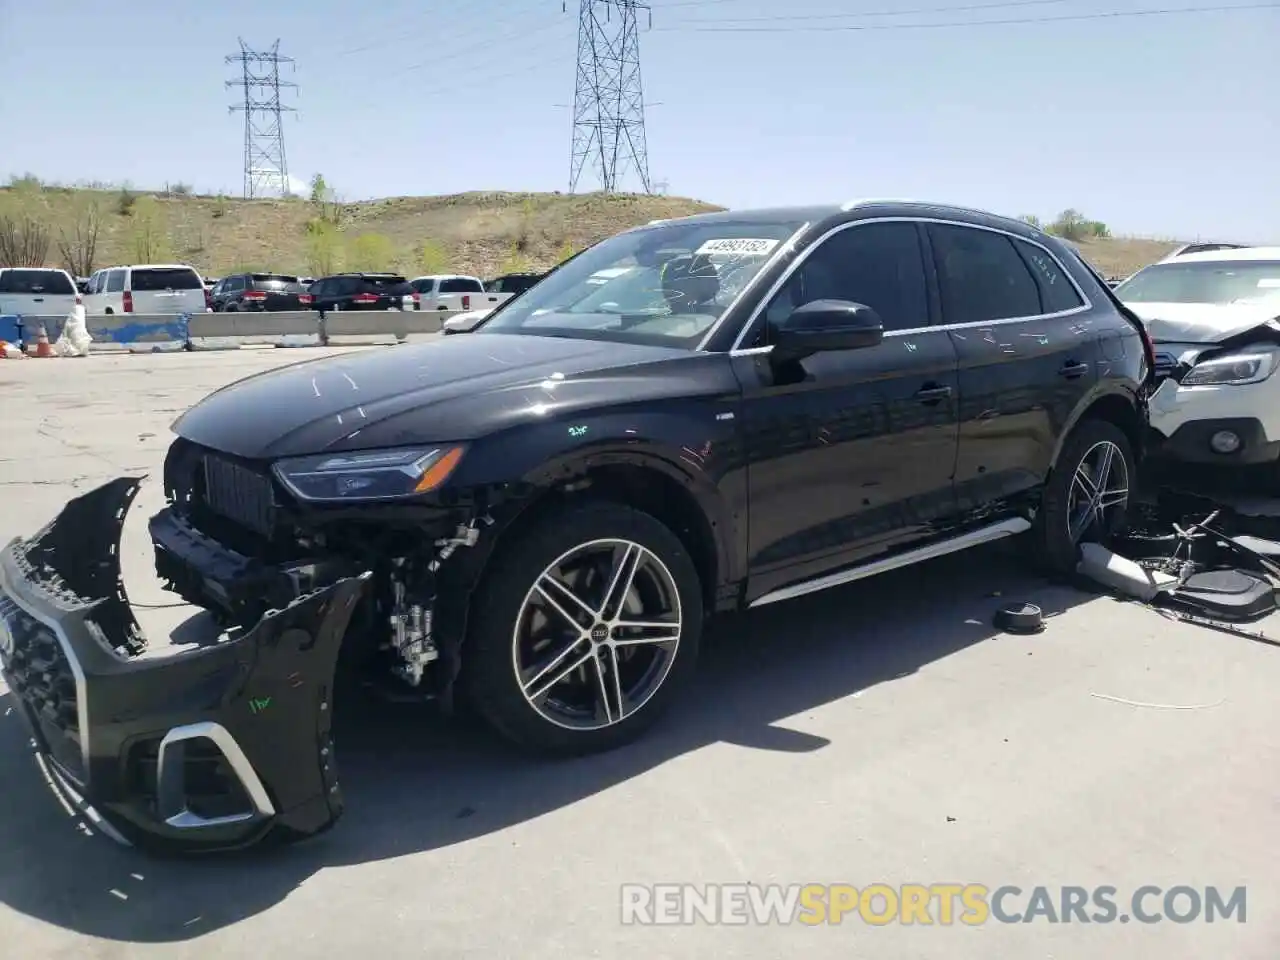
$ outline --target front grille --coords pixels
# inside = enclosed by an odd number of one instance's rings
[[[1178,363],[1177,359],[1173,354],[1166,352],[1156,352],[1154,355],[1154,373],[1157,380],[1163,379],[1171,375],[1177,367]]]
[[[273,531],[275,516],[275,503],[271,482],[268,476],[226,458],[207,453],[203,456],[205,506],[211,511],[260,535],[270,537]]]
[[[12,692],[28,706],[40,727],[48,748],[54,759],[76,778],[84,777],[80,744],[78,692],[73,671],[59,640],[50,628],[30,616],[7,597],[0,595],[0,615],[13,645],[5,648],[4,661]]]

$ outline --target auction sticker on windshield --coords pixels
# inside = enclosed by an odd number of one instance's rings
[[[695,251],[695,255],[746,255],[761,256],[769,254],[778,244],[778,240],[759,238],[720,238],[706,241]]]

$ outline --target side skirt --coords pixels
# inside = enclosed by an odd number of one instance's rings
[[[748,607],[754,608],[781,601],[791,599],[863,579],[983,544],[1023,533],[1031,528],[1031,522],[1021,516],[1009,519],[866,564],[849,568],[772,591],[751,602]]]

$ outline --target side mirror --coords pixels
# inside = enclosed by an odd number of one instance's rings
[[[866,305],[838,300],[816,300],[794,309],[777,333],[774,348],[771,355],[775,361],[795,361],[820,352],[861,349],[878,345],[882,342],[884,332],[883,323],[876,311]]]

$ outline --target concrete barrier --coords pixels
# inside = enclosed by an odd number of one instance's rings
[[[193,314],[190,319],[190,337],[195,338],[277,338],[292,335],[317,334],[319,327],[318,315],[311,311],[293,311],[265,312],[233,312]]]
[[[449,317],[455,315],[456,311],[342,311],[326,313],[321,319],[321,335],[325,340],[332,342],[340,338],[365,338],[378,337],[402,340],[411,335],[437,333],[442,329],[443,321]]]
[[[445,320],[458,311],[390,311],[343,311],[321,314],[311,311],[204,313],[185,315],[92,315],[85,317],[93,351],[153,352],[174,350],[234,349],[243,345],[264,344],[287,346],[400,342],[414,335],[439,333]],[[6,318],[4,329],[15,328],[18,341],[32,338],[36,329],[43,324],[51,343],[60,337],[67,319],[63,316],[19,315]]]

